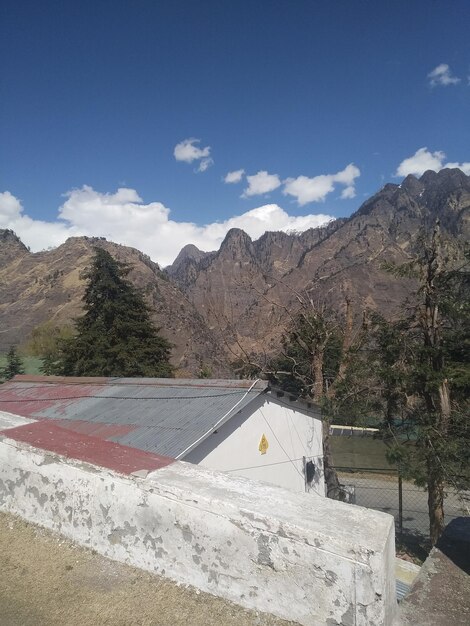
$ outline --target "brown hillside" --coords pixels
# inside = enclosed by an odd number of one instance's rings
[[[462,241],[470,239],[470,178],[457,169],[436,172],[428,171],[419,179],[409,175],[400,185],[387,184],[348,219],[339,219],[323,227],[296,234],[269,231],[256,241],[239,229],[230,230],[218,251],[205,253],[190,244],[183,249],[173,264],[163,272],[146,256],[136,250],[100,239],[72,238],[55,250],[31,254],[12,231],[0,231],[0,352],[6,350],[11,343],[23,343],[35,326],[49,319],[61,324],[80,314],[83,285],[81,273],[90,262],[94,245],[103,246],[115,257],[132,265],[131,280],[144,291],[163,334],[175,345],[173,361],[179,369],[195,375],[203,364],[211,366],[213,375],[227,375],[239,342],[248,351],[272,351],[276,349],[292,313],[298,305],[296,293],[305,291],[339,311],[344,310],[346,296],[351,300],[358,320],[364,308],[376,309],[388,314],[397,312],[411,285],[382,271],[383,261],[405,262],[416,248],[420,231],[433,225],[438,217],[445,236]]]
[[[98,245],[106,249],[116,258],[131,265],[133,269],[129,277],[134,284],[144,290],[148,302],[154,312],[154,321],[161,329],[162,334],[174,344],[172,362],[182,371],[197,373],[202,364],[210,363],[214,373],[222,375],[227,373],[224,355],[212,334],[187,298],[148,257],[135,249],[122,246],[101,239],[81,237],[72,238],[54,250],[31,254],[11,231],[2,231],[0,238],[0,257],[6,261],[0,266],[0,352],[5,351],[9,345],[23,343],[35,326],[49,319],[60,325],[70,321],[81,313],[81,299],[85,284],[80,275],[90,263],[94,246]]]

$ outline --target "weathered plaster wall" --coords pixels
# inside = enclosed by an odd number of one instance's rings
[[[388,515],[304,494],[296,494],[283,489],[215,472],[185,463],[178,462],[152,473],[141,472],[141,476],[127,476],[37,449],[10,439],[5,433],[0,439],[0,508],[62,533],[75,541],[111,558],[123,561],[250,607],[296,621],[307,626],[370,626],[391,625],[395,611],[393,518]]]
[[[185,461],[201,465],[215,470],[228,471],[232,474],[266,482],[299,492],[306,492],[302,456],[315,463],[316,469],[314,479],[308,489],[320,495],[325,495],[323,468],[322,425],[321,419],[316,419],[297,409],[294,404],[290,407],[275,400],[263,395],[232,418],[185,457]],[[263,433],[267,439],[269,446],[265,454],[260,454],[259,445]]]

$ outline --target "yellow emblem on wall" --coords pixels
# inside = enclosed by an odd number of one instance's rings
[[[259,445],[259,450],[261,454],[266,454],[267,448],[268,450],[269,445],[268,441],[264,433],[263,432]]]

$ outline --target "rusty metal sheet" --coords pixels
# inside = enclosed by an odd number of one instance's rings
[[[107,377],[74,377],[54,376],[19,374],[13,378],[13,382],[32,382],[37,383],[41,382],[47,384],[63,383],[66,384],[82,384],[86,383],[101,384],[106,384],[114,379]]]
[[[175,458],[187,451],[193,444],[208,435],[213,427],[219,426],[251,402],[267,389],[266,381],[213,380],[99,378],[32,377],[17,377],[0,387],[0,409],[11,413],[38,420],[56,420],[62,427],[146,451]]]
[[[69,429],[81,434],[98,437],[105,439],[117,438],[127,434],[136,428],[134,425],[111,424],[103,423],[95,423],[83,420],[64,420],[58,419],[53,422],[58,426]]]
[[[59,427],[53,421],[41,421],[1,431],[0,434],[15,440],[24,442],[36,447],[68,457],[80,460],[111,469],[120,473],[129,474],[141,470],[155,471],[172,463],[174,459],[169,458],[113,443],[100,438],[77,433],[71,430]]]

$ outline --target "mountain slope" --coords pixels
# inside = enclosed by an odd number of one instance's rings
[[[100,239],[83,237],[71,238],[64,244],[53,250],[33,254],[28,251],[11,231],[0,231],[0,258],[5,260],[0,267],[0,352],[5,351],[9,345],[24,342],[33,328],[44,321],[51,320],[59,325],[69,322],[81,313],[81,299],[85,284],[80,275],[90,263],[95,245],[103,247],[119,260],[130,264],[133,268],[128,278],[145,292],[147,301],[154,313],[153,318],[156,324],[161,327],[161,333],[174,344],[172,360],[175,366],[190,373],[196,373],[204,363],[210,363],[214,373],[224,375],[227,371],[225,355],[192,304],[149,258],[136,250]]]
[[[388,184],[359,208],[349,219],[338,220],[322,228],[295,235],[267,233],[254,243],[243,231],[230,231],[217,253],[192,261],[191,276],[181,280],[177,269],[171,274],[201,313],[210,327],[219,331],[221,339],[229,343],[235,353],[238,349],[237,343],[241,343],[247,351],[269,351],[277,345],[292,312],[297,308],[297,292],[309,291],[314,299],[320,299],[335,309],[344,310],[346,298],[350,299],[358,316],[366,307],[393,314],[401,304],[411,285],[402,279],[395,278],[381,269],[384,261],[404,263],[415,248],[421,229],[431,227],[439,217],[445,235],[465,240],[470,237],[470,178],[457,169],[447,169],[437,173],[428,171],[419,179],[409,175],[400,185]]]
[[[457,169],[447,169],[437,173],[428,171],[419,179],[409,175],[400,185],[387,184],[348,219],[339,219],[323,227],[296,234],[269,231],[256,241],[237,228],[229,231],[219,250],[214,252],[203,252],[191,245],[185,247],[171,266],[162,272],[157,265],[139,251],[99,239],[73,238],[54,250],[32,254],[11,231],[0,231],[0,352],[6,350],[10,344],[23,342],[36,325],[50,319],[61,325],[80,314],[83,289],[81,272],[89,264],[95,245],[103,246],[115,257],[132,265],[131,280],[144,290],[162,334],[175,344],[173,363],[187,373],[196,374],[203,364],[210,366],[214,375],[229,374],[228,364],[240,351],[240,345],[247,351],[270,352],[276,350],[292,314],[298,306],[297,293],[302,292],[340,311],[345,309],[346,297],[351,301],[357,320],[367,307],[392,315],[399,307],[412,285],[383,271],[383,261],[403,262],[409,259],[418,244],[418,236],[423,227],[431,227],[439,217],[445,237],[470,240],[470,178]]]

